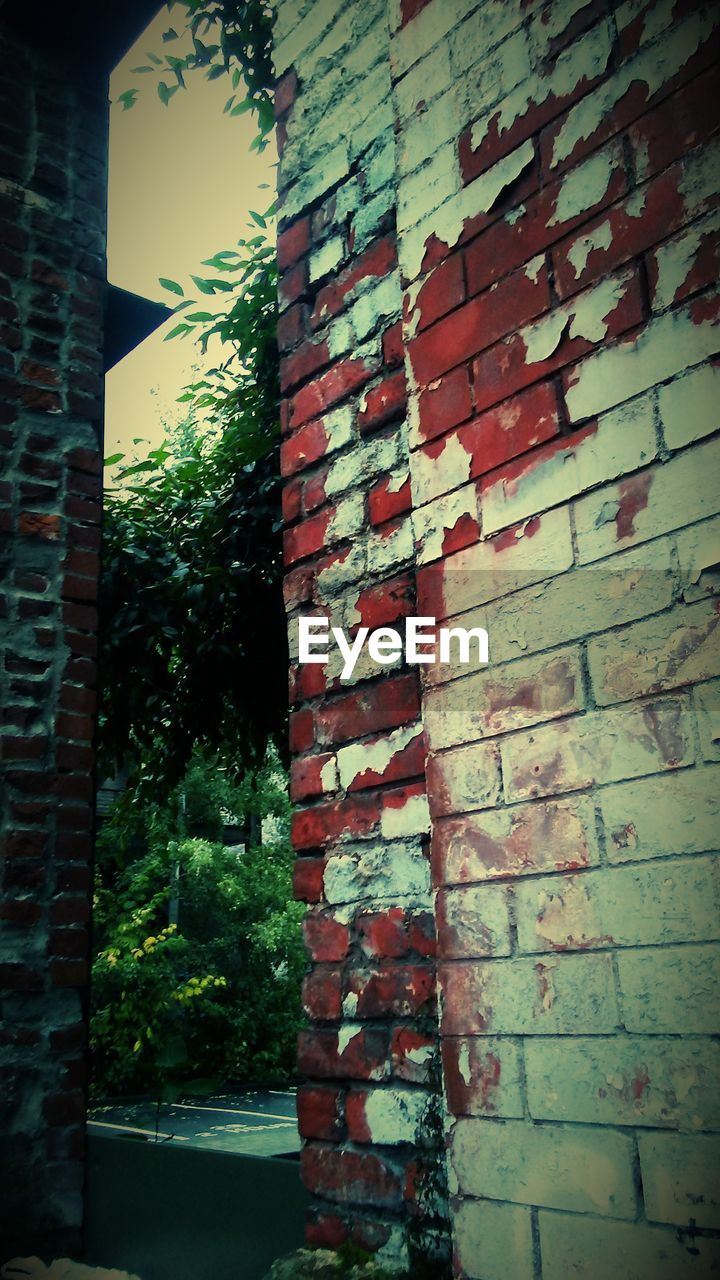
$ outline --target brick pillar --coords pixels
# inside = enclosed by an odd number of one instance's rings
[[[78,1248],[82,1217],[85,1093],[85,1021],[93,811],[92,748],[101,476],[102,328],[105,238],[106,96],[87,69],[75,81],[68,67],[33,53],[8,30],[2,30],[0,78],[2,129],[0,160],[0,438],[4,478],[0,487],[3,568],[1,701],[3,782],[0,1001],[1,1156],[0,1262],[13,1252],[67,1252]]]
[[[313,904],[307,931],[315,953],[307,1000],[319,1026],[304,1041],[300,1065],[318,1080],[301,1103],[308,1185],[356,1221],[371,1200],[398,1215],[402,1141],[383,1016],[404,1018],[390,1034],[411,1043],[421,1023],[415,1005],[365,1005],[362,971],[371,968],[364,902],[381,922],[387,973],[430,969],[390,928],[410,890],[419,890],[429,801],[455,1270],[460,1278],[550,1280],[573,1276],[703,1277],[720,1264],[711,1186],[719,1152],[712,974],[717,972],[718,647],[715,569],[718,561],[717,316],[718,190],[717,10],[703,5],[461,2],[307,5],[281,0],[278,17],[283,199],[281,340],[285,348],[288,599],[290,612],[330,614],[336,625],[384,625],[410,611],[488,628],[491,664],[487,671],[428,667],[417,702],[416,672],[362,670],[349,691],[333,669],[306,666],[295,674],[293,737],[299,891]],[[363,267],[379,211],[394,212],[396,256],[385,269],[402,296],[402,322],[378,346],[380,285]],[[366,441],[364,425],[377,406],[398,420]],[[347,1228],[325,1211],[315,1237],[330,1241]],[[403,417],[400,373],[386,372],[389,355],[403,360],[408,399]],[[363,1106],[377,1126],[360,1131],[353,1120]],[[376,1077],[367,1103],[359,1075]]]
[[[297,615],[312,612],[350,630],[392,624],[414,610],[415,597],[405,414],[406,388],[400,339],[401,296],[395,234],[394,138],[385,3],[316,7],[297,26],[281,11],[276,32],[277,102],[281,146],[280,317],[285,533],[291,652],[297,653]],[[340,667],[291,667],[292,796],[299,806],[294,819],[297,894],[310,904],[305,929],[312,964],[303,997],[311,1023],[300,1039],[300,1068],[310,1079],[298,1094],[304,1181],[317,1198],[307,1230],[310,1241],[330,1245],[351,1238],[396,1258],[404,1249],[403,1219],[418,1174],[415,1145],[425,1122],[436,1023],[424,741],[417,674],[390,666],[385,673],[360,662],[351,681],[340,683]],[[292,65],[302,53],[300,86]]]

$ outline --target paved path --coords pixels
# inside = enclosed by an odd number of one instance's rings
[[[109,1136],[154,1138],[157,1123],[159,1139],[188,1146],[261,1156],[281,1155],[297,1151],[301,1148],[296,1124],[294,1091],[268,1091],[221,1095],[161,1105],[159,1118],[156,1122],[156,1106],[150,1102],[92,1106],[89,1116],[89,1132]]]

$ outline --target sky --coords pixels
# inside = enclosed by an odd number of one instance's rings
[[[256,130],[250,112],[233,118],[222,111],[232,89],[226,75],[208,83],[201,71],[187,76],[188,89],[176,93],[167,107],[158,99],[155,74],[132,74],[131,68],[148,63],[147,52],[163,53],[162,32],[178,24],[179,6],[170,14],[165,7],[117,67],[111,78],[108,239],[108,278],[115,285],[169,305],[178,300],[157,283],[160,275],[190,285],[189,274],[213,274],[200,263],[220,250],[235,248],[238,238],[246,233],[248,209],[264,210],[273,199],[275,154],[271,145],[261,156],[249,149]],[[106,381],[105,456],[121,451],[134,451],[133,439],[138,437],[156,445],[163,440],[164,424],[182,416],[182,407],[176,403],[200,356],[190,339],[163,340],[176,321],[169,320],[109,372]],[[125,112],[117,100],[120,94],[131,87],[140,90],[134,106]],[[207,309],[208,298],[202,298],[202,309]]]

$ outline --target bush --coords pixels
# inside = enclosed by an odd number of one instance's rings
[[[95,908],[96,956],[93,967],[91,1033],[95,1090],[105,1094],[140,1092],[169,1098],[181,1091],[216,1088],[227,1083],[287,1082],[293,1076],[296,1033],[300,1022],[300,983],[305,964],[301,935],[302,905],[292,901],[291,880],[293,856],[288,836],[289,808],[284,775],[272,754],[263,769],[232,783],[214,761],[195,755],[184,782],[171,793],[166,803],[134,805],[132,793],[123,796],[99,837]],[[245,834],[242,844],[227,846],[218,839],[224,823],[230,820]]]

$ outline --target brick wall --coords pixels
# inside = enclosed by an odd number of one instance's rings
[[[69,67],[40,57],[4,29],[0,34],[0,441],[4,474],[0,489],[0,532],[5,590],[0,600],[3,634],[0,688],[3,788],[0,989],[0,1152],[0,1262],[13,1251],[67,1251],[77,1248],[82,1214],[85,1064],[84,990],[86,986],[92,817],[92,727],[101,477],[99,443],[102,385],[102,326],[105,230],[106,92],[93,88],[87,66],[75,86]]]
[[[345,5],[279,0],[276,33],[282,215],[280,242],[287,590],[291,642],[297,613],[330,615],[334,625],[383,627],[412,612],[488,627],[491,667],[468,675],[456,667],[357,669],[349,686],[335,665],[294,667],[291,680],[298,893],[311,904],[306,928],[312,963],[305,994],[313,1028],[301,1038],[304,1179],[317,1196],[309,1237],[329,1244],[349,1233],[399,1249],[414,1183],[408,1172],[435,1035],[432,950],[436,934],[455,1273],[476,1280],[706,1276],[720,1266],[713,1178],[719,1168],[716,964],[720,648],[717,641],[718,487],[718,188],[718,8],[687,2],[356,0]]]

